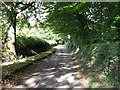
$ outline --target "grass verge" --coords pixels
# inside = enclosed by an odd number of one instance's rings
[[[1,65],[2,67],[2,78],[3,80],[6,76],[10,75],[16,71],[23,68],[24,67],[36,61],[36,60],[40,60],[46,57],[56,51],[56,49],[54,48],[51,49],[45,52],[40,53],[36,55],[24,58],[20,60],[14,61],[16,62],[11,62],[7,64],[3,64]]]

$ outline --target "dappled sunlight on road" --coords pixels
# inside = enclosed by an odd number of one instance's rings
[[[23,87],[34,88],[79,88],[77,87],[81,88],[85,88],[88,87],[88,81],[84,78],[79,70],[79,66],[78,63],[71,59],[71,58],[70,54],[68,54],[66,49],[65,49],[64,45],[60,45],[56,47],[57,49],[56,53],[49,59],[51,60],[48,60],[43,63],[39,63],[34,67],[30,69],[32,70],[28,70],[27,74],[25,75],[27,76],[22,77],[21,83],[19,83],[17,87],[21,86],[22,85]]]

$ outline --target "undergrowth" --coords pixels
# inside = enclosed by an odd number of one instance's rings
[[[120,63],[119,59],[120,54],[119,49],[119,42],[116,42],[112,43],[108,43],[110,44],[104,43],[92,44],[84,46],[78,47],[73,47],[73,46],[71,47],[69,43],[68,49],[72,52],[72,53],[78,60],[81,66],[81,68],[83,72],[89,80],[89,83],[90,87],[95,88],[95,87],[99,88],[103,87],[104,88],[120,88],[119,86],[120,84],[120,69],[119,71]]]

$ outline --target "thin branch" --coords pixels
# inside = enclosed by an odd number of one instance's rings
[[[33,3],[27,4],[19,9],[22,10],[17,13],[19,13],[23,11],[31,6],[33,6],[31,5],[35,2],[31,2]]]

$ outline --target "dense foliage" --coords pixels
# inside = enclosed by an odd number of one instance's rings
[[[79,3],[54,3],[45,5],[45,6],[50,8],[52,4],[53,8],[49,9],[50,14],[48,16],[48,25],[52,26],[54,28],[54,32],[58,33],[62,33],[65,37],[67,35],[71,36],[70,39],[74,39],[74,41],[78,40],[80,45],[85,44],[95,43],[100,42],[107,42],[118,41],[119,39],[118,35],[119,33],[119,23],[120,19],[119,14],[119,3],[86,3],[83,2]],[[111,37],[112,35],[112,39]]]
[[[50,49],[50,45],[46,42],[42,40],[39,39],[41,38],[33,37],[29,37],[21,36],[17,36],[17,40],[16,45],[17,43],[16,47],[17,45],[17,50],[16,51],[17,55],[30,56],[34,55],[38,53],[46,51]]]
[[[41,22],[41,12],[40,3],[30,2],[2,2],[0,9],[3,12],[1,13],[0,13],[2,17],[0,17],[1,18],[0,21],[2,23],[0,23],[2,27],[1,28],[0,36],[3,38],[1,38],[2,44],[2,53],[3,51],[2,60],[3,62],[7,62],[17,60],[16,57],[19,57],[16,55],[24,55],[22,56],[34,55],[35,53],[34,54],[29,51],[32,49],[38,48],[37,52],[38,54],[38,50],[40,50],[39,52],[46,50],[51,47],[47,44],[49,43],[45,43],[46,42],[44,41],[49,42],[50,45],[53,46],[57,44],[56,40],[59,40],[58,35],[52,33],[49,28],[43,28],[44,24],[42,20]],[[43,48],[37,47],[35,46],[39,43],[38,47],[39,45],[40,47],[40,43]],[[26,43],[28,43],[32,46],[29,47],[28,48]],[[30,43],[30,40],[34,40],[32,41]],[[29,40],[28,37],[31,37]],[[42,45],[44,44],[47,46],[45,46]],[[24,48],[24,50],[21,49]],[[27,52],[28,50],[28,54]]]
[[[50,41],[51,40],[58,41],[61,39],[55,34],[60,34],[58,35],[65,41],[68,48],[78,59],[81,65],[83,70],[89,77],[92,76],[92,78],[103,81],[101,83],[107,82],[110,84],[107,86],[103,85],[103,87],[119,87],[120,72],[119,68],[120,66],[119,53],[120,55],[119,47],[120,21],[120,2],[106,2],[102,3],[98,2],[94,2],[90,3],[86,2],[54,2],[36,3],[32,2],[28,3],[19,2],[21,3],[4,3],[3,1],[3,6],[1,7],[0,8],[3,12],[3,16],[0,20],[1,21],[3,37],[2,39],[3,47],[5,48],[3,51],[4,61],[7,57],[10,60],[14,60],[13,54],[14,50],[18,55],[22,55],[25,56],[25,54],[30,55],[32,55],[39,51],[37,50],[43,51],[40,48],[36,47],[41,45],[47,49],[49,48],[49,44],[40,40]],[[41,13],[48,14],[44,22],[40,22],[40,17],[39,17]],[[29,20],[31,17],[35,19],[35,24],[33,25],[30,24]],[[12,43],[8,43],[12,35],[15,38]],[[15,50],[9,48],[9,45],[13,45],[14,41]],[[13,28],[12,34],[11,36],[9,33],[10,30],[12,30],[11,27]],[[40,38],[42,40],[37,39],[32,37],[36,36]],[[51,34],[51,29],[55,33],[54,36],[52,32]],[[41,9],[39,7],[42,5]],[[46,25],[47,29],[45,30]],[[18,28],[18,32],[17,34],[17,30]],[[25,50],[24,52],[21,50]],[[18,33],[18,38],[17,36]]]
[[[119,87],[119,79],[120,75],[119,68],[118,70],[120,63],[119,58],[119,50],[118,52],[119,42],[120,20],[120,12],[119,14],[120,8],[120,3],[118,2],[115,3],[111,2],[98,3],[94,2],[94,3],[83,2],[75,3],[70,2],[66,2],[64,3],[44,3],[44,5],[48,10],[49,14],[47,17],[47,25],[48,25],[53,28],[53,32],[58,33],[60,33],[66,42],[68,49],[74,53],[77,57],[83,67],[83,69],[90,77],[90,74],[98,76],[102,74],[102,75],[107,77],[109,80],[104,81],[110,83],[110,87]],[[96,79],[100,80],[100,77]],[[102,79],[104,78],[100,76]],[[108,87],[107,84],[106,87]]]

